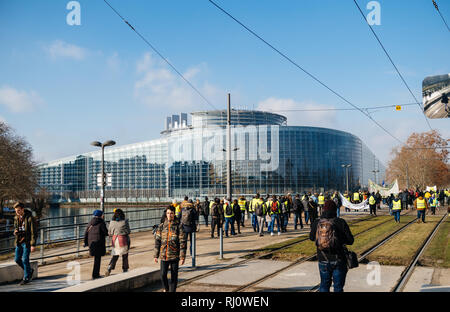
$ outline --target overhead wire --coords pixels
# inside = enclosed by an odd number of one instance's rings
[[[271,110],[269,111],[276,112],[287,112],[306,111],[345,111],[358,110],[354,108],[325,108],[323,109],[281,109]],[[405,103],[407,104],[402,104],[392,105],[380,106],[368,107],[360,108],[363,110],[368,110],[377,109],[390,108],[398,106],[405,106],[416,105],[416,103]]]
[[[373,28],[369,23],[366,18],[366,17],[360,7],[356,0],[353,0],[358,9],[362,16],[365,22],[368,26],[383,50],[391,63],[399,76],[411,95],[414,99],[422,113],[431,131],[432,130],[433,130],[430,124],[428,119],[425,115],[423,108],[412,91],[411,89],[395,64],[376,33]]]
[[[205,102],[216,110],[218,109],[198,90],[180,71],[170,62],[169,62],[167,58],[163,56],[155,46],[153,45],[142,35],[113,7],[112,8],[111,4],[107,2],[109,1],[103,0],[123,21],[125,23],[144,41],[147,45],[151,47],[151,49],[161,57],[176,73],[192,88]]]
[[[237,23],[272,49],[293,65],[302,71],[307,75],[345,102],[361,112],[373,122],[386,133],[394,139],[402,144],[405,144],[397,138],[370,116],[370,115],[354,104],[352,103],[343,96],[316,77],[298,64],[285,54],[264,39],[248,27],[241,22],[236,18],[212,0],[207,0],[212,4],[221,11]]]
[[[438,5],[435,0],[432,0],[433,4],[435,8],[439,14],[444,23],[447,28],[447,29],[450,33],[450,29],[446,21],[440,11]]]

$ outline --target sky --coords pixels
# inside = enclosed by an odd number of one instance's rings
[[[252,35],[207,0],[106,0],[209,101],[203,99],[102,0],[79,0],[79,25],[73,25],[77,11],[67,0],[32,1],[18,0],[0,0],[0,120],[7,123],[32,146],[35,160],[39,163],[96,150],[89,142],[113,140],[122,145],[156,139],[164,128],[166,116],[187,112],[227,108],[227,94],[231,93],[231,106],[236,109],[257,109],[273,111],[286,116],[288,125],[325,127],[349,132],[360,138],[386,166],[391,158],[391,149],[401,144],[358,110],[298,111],[294,112],[285,110],[347,109],[352,107]],[[414,99],[395,71],[352,0],[326,0],[318,1],[296,0],[213,0],[219,5],[276,48],[332,89],[360,108],[415,103]],[[448,30],[430,0],[379,0],[379,25],[372,26],[417,99],[422,103],[422,80],[428,76],[450,73],[450,38]],[[398,112],[394,108],[371,110],[371,117],[403,143],[414,132],[430,131],[419,105],[406,105]],[[428,119],[432,129],[437,130],[446,139],[450,138],[450,119]],[[450,1],[437,0],[441,13],[450,23]],[[364,14],[372,17],[375,12],[367,0],[357,0]]]

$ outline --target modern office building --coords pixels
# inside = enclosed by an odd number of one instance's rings
[[[385,168],[370,150],[358,137],[342,131],[316,127],[288,126],[286,118],[281,115],[262,111],[232,110],[231,117],[232,175],[232,187],[234,195],[275,194],[294,193],[306,191],[326,191],[335,190],[346,191],[346,169],[341,166],[351,164],[348,170],[348,182],[350,190],[367,187],[368,179],[380,181],[384,180]],[[106,192],[107,201],[128,202],[163,201],[181,197],[225,196],[227,175],[226,146],[226,111],[203,111],[191,113],[192,124],[188,124],[187,114],[173,115],[165,120],[165,127],[159,139],[122,146],[109,147],[105,149],[105,173],[109,176]],[[97,182],[101,172],[101,149],[95,151],[40,164],[40,185],[52,193],[54,201],[94,201],[99,199],[101,186]]]

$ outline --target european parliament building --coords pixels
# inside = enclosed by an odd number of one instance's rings
[[[308,191],[316,192],[337,190],[345,191],[347,183],[346,169],[348,172],[348,190],[367,188],[368,179],[382,181],[386,169],[364,143],[358,137],[342,131],[316,127],[288,126],[286,117],[269,112],[245,110],[231,110],[232,184],[233,194],[251,196],[258,192],[262,194],[281,194]],[[189,126],[186,113],[168,117],[160,138],[144,142],[106,148],[104,152],[104,165],[108,183],[105,189],[105,197],[108,202],[134,202],[167,201],[184,197],[196,198],[226,196],[227,167],[226,138],[227,111],[218,111],[204,111],[191,113],[192,121]],[[40,174],[39,185],[51,193],[54,202],[89,202],[98,201],[101,187],[97,180],[101,175],[101,150],[94,151],[45,163],[39,165]],[[343,165],[351,165],[347,170]]]

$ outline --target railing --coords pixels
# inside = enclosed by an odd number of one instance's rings
[[[84,241],[84,235],[87,225],[92,218],[92,214],[57,217],[45,218],[39,220],[39,225],[38,229],[39,235],[36,246],[40,248],[40,256],[29,260],[39,260],[42,265],[45,259],[75,254],[78,258],[80,253],[88,251],[90,249],[81,249],[81,242]],[[152,208],[133,210],[128,210],[125,207],[123,210],[130,224],[130,228],[131,232],[138,232],[144,230],[152,229],[154,225],[158,225],[165,208]],[[75,246],[67,247],[70,249],[75,249],[75,251],[45,255],[46,244],[48,251],[49,244],[67,243],[74,242]],[[14,235],[6,238],[0,239],[0,243],[13,246]],[[15,251],[15,246],[0,249],[0,254]],[[107,224],[111,218],[107,216],[114,214],[111,212],[105,212],[105,220]],[[3,233],[12,233],[12,231],[3,231]],[[109,241],[107,248],[112,247]],[[55,224],[56,223],[66,223],[64,224]]]

